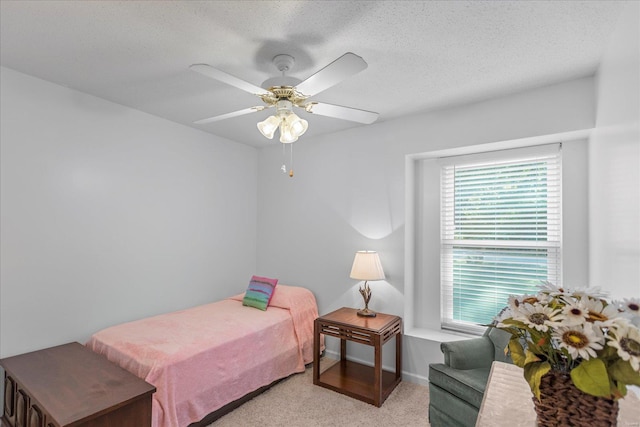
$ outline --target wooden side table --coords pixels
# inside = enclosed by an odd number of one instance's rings
[[[350,308],[342,308],[316,319],[314,325],[314,352],[313,383],[318,385],[380,407],[401,380],[402,346],[402,319],[397,316],[379,313],[374,317],[362,317],[357,315],[357,310]],[[321,373],[319,363],[320,355],[320,333],[341,339],[340,352],[340,361]],[[346,355],[346,340],[374,347],[375,355],[373,367],[347,360]],[[396,343],[396,368],[394,373],[382,369],[382,346],[394,336]]]

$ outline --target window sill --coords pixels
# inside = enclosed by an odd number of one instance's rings
[[[478,338],[478,335],[474,335],[460,332],[438,329],[416,328],[410,328],[404,331],[404,335],[406,336],[424,339],[437,342],[448,342],[474,338]]]

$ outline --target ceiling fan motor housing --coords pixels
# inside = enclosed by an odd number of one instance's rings
[[[286,54],[278,54],[272,60],[274,65],[282,74],[281,76],[270,78],[266,80],[262,83],[262,87],[269,90],[282,87],[293,88],[302,81],[294,77],[284,75],[284,73],[288,72],[294,67],[295,61],[294,57]]]
[[[275,56],[272,60],[273,63],[280,72],[285,72],[290,71],[293,67],[295,63],[295,59],[291,56],[286,54],[280,54]]]
[[[288,114],[292,112],[292,102],[287,99],[279,99],[281,100],[277,101],[276,106],[277,114],[281,116],[284,115]]]

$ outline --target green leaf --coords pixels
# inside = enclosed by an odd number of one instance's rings
[[[528,343],[528,347],[533,353],[539,354],[546,353],[545,349],[546,349],[550,346],[551,338],[551,334],[548,332],[544,332],[532,330],[530,334],[530,340]]]
[[[602,397],[608,397],[612,395],[610,382],[604,362],[599,359],[592,358],[581,363],[571,371],[571,378],[575,386],[580,390],[590,395]]]
[[[499,329],[509,333],[514,337],[518,336],[520,335],[520,331],[518,328],[514,327],[501,327],[503,328],[499,328]]]
[[[523,329],[529,329],[524,322],[520,321],[510,318],[509,318],[501,321],[501,323],[508,325],[512,325],[518,328]]]
[[[621,383],[617,383],[618,392],[616,393],[614,393],[617,399],[618,398],[621,398],[627,395],[627,389],[625,384]]]
[[[508,348],[510,352],[511,359],[513,360],[514,364],[520,367],[524,367],[525,361],[525,355],[524,350],[518,338],[515,337],[510,340],[508,344]]]
[[[526,357],[524,363],[525,365],[528,364],[535,362],[539,362],[541,360],[536,354],[531,351],[527,349],[526,352]]]
[[[531,390],[538,400],[540,400],[540,384],[542,376],[543,376],[550,371],[551,367],[549,363],[545,361],[546,362],[533,362],[525,365],[524,370],[524,376],[530,386]]]
[[[609,374],[613,380],[623,384],[640,386],[640,373],[634,371],[630,363],[621,359],[620,359],[609,367]]]
[[[611,359],[613,360],[618,359],[617,350],[617,349],[608,345],[606,345],[602,351],[601,349],[598,353],[597,351],[598,357],[598,358],[603,359]]]

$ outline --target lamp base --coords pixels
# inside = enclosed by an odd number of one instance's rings
[[[372,311],[367,308],[364,309],[356,311],[358,316],[367,317],[376,317],[376,312]]]

